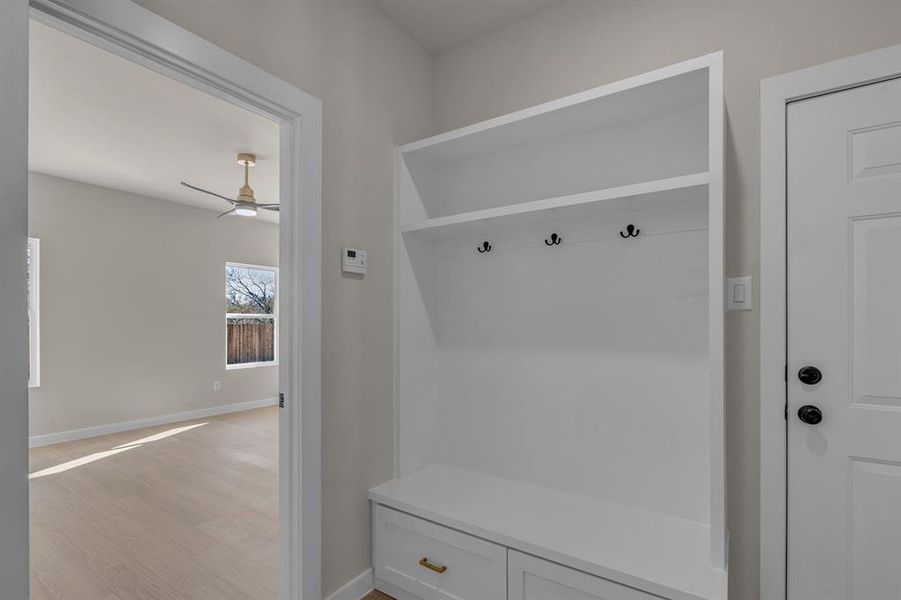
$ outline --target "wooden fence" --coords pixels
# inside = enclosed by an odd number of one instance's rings
[[[256,319],[228,319],[227,324],[227,365],[263,362],[270,362],[275,360],[275,349],[274,324],[272,320]]]

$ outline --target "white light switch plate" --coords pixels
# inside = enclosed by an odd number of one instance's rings
[[[750,275],[742,277],[728,278],[726,288],[726,311],[732,311],[737,310],[748,311],[752,310],[752,279]]]

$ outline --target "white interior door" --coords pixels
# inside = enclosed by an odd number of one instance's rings
[[[901,80],[892,80],[796,102],[788,106],[787,123],[788,149],[788,228],[787,235],[788,279],[788,596],[790,600],[889,600],[901,598]]]

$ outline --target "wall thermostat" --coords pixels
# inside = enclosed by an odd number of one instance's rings
[[[367,274],[367,251],[354,248],[344,247],[342,253],[342,271],[348,273]]]

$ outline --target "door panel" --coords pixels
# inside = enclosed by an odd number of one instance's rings
[[[851,132],[849,138],[851,145],[851,165],[852,179],[859,179],[889,175],[901,175],[901,123],[896,122],[857,130]]]
[[[884,463],[853,458],[850,462],[851,491],[850,504],[851,526],[851,578],[850,587],[854,598],[869,599],[892,599],[901,597],[901,591],[898,587],[897,567],[901,559],[901,538],[896,527],[886,527],[886,518],[897,518],[901,500],[901,463]],[[886,560],[894,564],[894,568],[886,568]]]
[[[901,598],[901,444],[901,80],[892,80],[793,103],[788,108],[788,215],[788,591],[790,600],[885,600]],[[808,386],[796,374],[807,364],[822,370],[821,382]],[[808,404],[820,409],[822,422],[813,425],[800,420],[798,410]]]
[[[898,309],[901,298],[901,278],[898,271],[901,254],[901,216],[895,215],[853,220],[851,225],[852,281],[852,314],[851,333],[853,346],[852,371],[852,402],[856,404],[872,404],[901,408],[901,335],[901,313]]]

